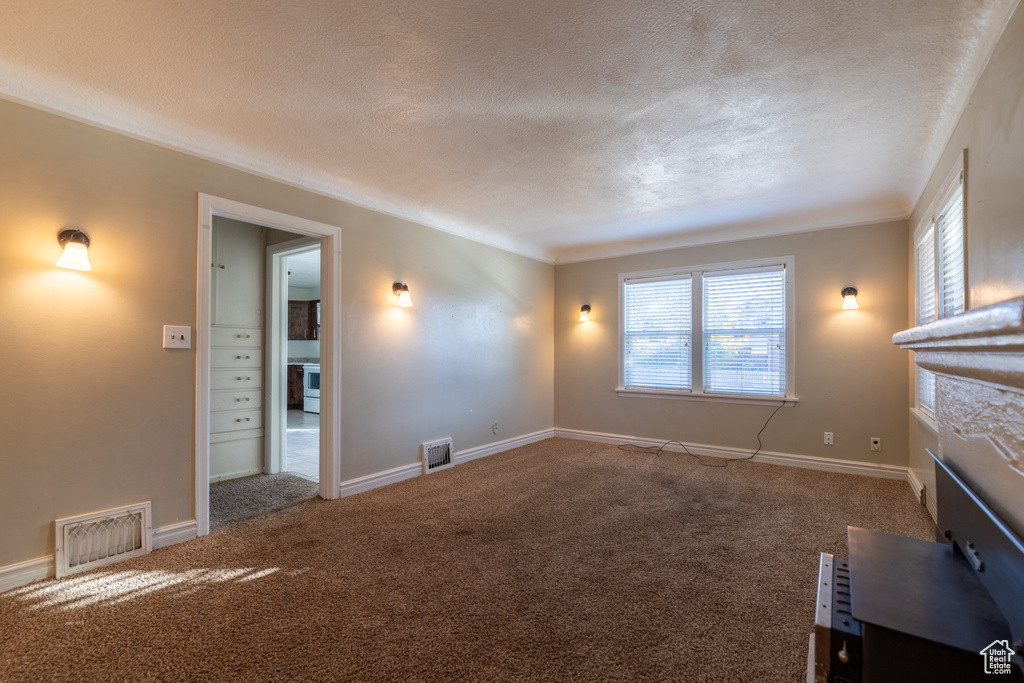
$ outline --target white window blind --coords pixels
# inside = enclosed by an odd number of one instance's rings
[[[918,288],[918,324],[925,324],[936,320],[935,265],[934,227],[929,227],[917,244]]]
[[[786,395],[786,280],[782,265],[756,269],[705,273],[703,278],[704,334],[704,392],[711,393]]]
[[[964,177],[962,166],[952,178],[941,198],[937,200],[938,209],[916,243],[917,313],[917,324],[925,324],[962,313],[966,306],[964,211],[963,206]],[[916,390],[918,407],[933,414],[936,408],[936,374],[916,366]]]
[[[921,367],[917,367],[917,393],[919,406],[932,413],[935,413],[935,397],[936,393],[935,374]]]
[[[918,241],[916,247],[918,284],[918,303],[917,320],[918,324],[925,324],[933,321],[937,318],[936,305],[935,250],[935,230],[933,225],[930,225]],[[933,373],[917,366],[916,374],[918,405],[929,412],[935,413],[935,377]]]
[[[691,384],[692,288],[691,279],[689,275],[670,279],[657,279],[626,281],[624,285],[623,378],[626,387],[639,388],[689,389]]]
[[[938,246],[941,271],[939,279],[939,299],[943,318],[963,313],[965,296],[964,265],[963,196],[963,183],[957,183],[950,198],[937,219]]]

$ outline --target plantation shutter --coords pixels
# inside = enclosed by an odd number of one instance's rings
[[[940,275],[939,300],[943,319],[964,312],[965,288],[964,265],[963,196],[963,186],[961,181],[956,186],[949,200],[937,219],[939,250]]]
[[[786,283],[784,266],[779,265],[760,268],[705,273],[703,281],[704,297],[704,392],[711,393],[786,395]]]
[[[626,387],[641,388],[686,389],[691,387],[692,284],[691,276],[638,280],[624,282],[624,345],[623,380]]]

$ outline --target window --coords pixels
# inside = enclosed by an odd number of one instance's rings
[[[785,395],[786,298],[785,273],[782,265],[753,271],[706,273],[704,278],[704,392],[775,395]]]
[[[793,399],[792,372],[792,257],[620,275],[621,339],[620,395],[669,395],[687,398],[710,398],[758,401],[763,400]]]
[[[930,224],[915,246],[917,271],[917,324],[925,324],[936,320],[936,312],[934,227]],[[930,414],[935,413],[935,376],[929,371],[917,366],[916,371],[917,399],[918,407]]]
[[[690,276],[686,275],[678,278],[641,280],[627,283],[624,292],[624,375],[627,386],[678,389],[689,389],[691,373],[692,301]]]
[[[915,232],[915,270],[917,306],[916,311],[917,324],[921,325],[961,313],[965,310],[966,288],[964,211],[964,164],[962,155],[943,187],[943,192],[934,200],[925,220]],[[916,367],[916,385],[917,407],[930,417],[935,415],[935,375],[922,367]]]

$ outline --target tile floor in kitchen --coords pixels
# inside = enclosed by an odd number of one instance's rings
[[[287,414],[287,449],[285,471],[313,481],[318,481],[319,475],[319,434],[320,416],[315,413],[309,413],[296,409],[288,409]]]

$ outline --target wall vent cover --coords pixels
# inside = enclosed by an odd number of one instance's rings
[[[152,548],[151,503],[145,502],[133,505],[62,519],[55,520],[56,558],[56,576],[59,578],[149,553]]]
[[[453,443],[451,437],[422,444],[422,457],[424,474],[426,474],[450,467],[454,464],[452,459]]]

